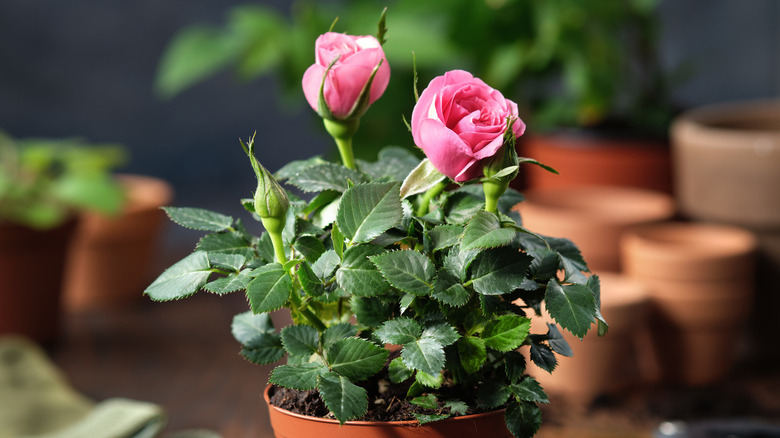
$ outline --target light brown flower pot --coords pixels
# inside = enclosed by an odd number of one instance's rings
[[[618,392],[642,383],[642,359],[637,336],[645,330],[649,306],[649,299],[646,288],[641,282],[615,273],[599,274],[601,281],[601,305],[602,313],[609,325],[609,332],[603,337],[598,337],[595,328],[582,340],[564,331],[564,337],[572,349],[573,357],[558,356],[559,363],[553,373],[548,373],[534,366],[529,366],[529,373],[538,379],[544,389],[551,393],[586,402],[601,394]],[[536,317],[532,324],[532,333],[545,333],[547,329],[544,323],[553,321],[547,316],[545,322]]]
[[[85,214],[70,251],[65,286],[65,302],[67,310],[77,310],[125,306],[141,300],[144,288],[149,282],[150,269],[156,258],[161,229],[165,221],[165,214],[159,207],[169,204],[172,200],[173,190],[167,182],[156,178],[134,175],[120,175],[119,179],[127,191],[127,200],[121,213],[116,217],[106,217],[95,214]]]
[[[335,420],[300,415],[269,404],[269,393],[273,387],[269,385],[264,392],[264,399],[268,405],[270,421],[276,438],[301,438],[322,437],[357,438],[442,438],[458,437],[463,438],[512,438],[504,422],[504,409],[487,413],[457,417],[421,425],[416,421],[371,422],[359,421],[349,421],[341,425]]]
[[[605,185],[637,188],[671,193],[672,188],[670,148],[666,142],[636,139],[629,140],[594,135],[558,134],[521,137],[519,144],[519,155],[532,158],[552,167],[558,171],[559,175],[552,174],[536,166],[525,166],[522,171],[528,188],[567,187],[587,185]]]
[[[61,309],[62,281],[67,247],[72,237],[77,224],[75,220],[71,220],[60,226],[49,230],[35,230],[22,226],[0,222],[0,335],[15,333],[26,336],[38,341],[50,341],[55,339],[58,332]]]
[[[780,305],[780,290],[776,285],[780,270],[780,100],[770,100],[713,105],[695,109],[681,115],[672,126],[672,133],[677,198],[680,209],[689,218],[723,223],[745,227],[757,234],[759,241],[759,264],[756,303],[751,325],[755,346],[755,355],[770,360],[780,357],[780,343],[775,342],[780,333],[775,314]]]
[[[631,227],[671,219],[675,211],[673,199],[665,193],[628,188],[601,186],[584,186],[582,187],[569,187],[529,189],[524,194],[527,199],[515,208],[520,212],[525,227],[539,234],[555,237],[567,237],[579,247],[592,272],[620,272],[619,240],[622,234]]]
[[[752,233],[739,228],[709,224],[669,222],[634,229],[626,233],[622,240],[623,264],[626,274],[646,283],[654,308],[650,334],[657,363],[657,375],[647,376],[652,380],[697,385],[713,383],[725,377],[731,369],[739,353],[744,347],[744,330],[751,306],[754,289],[756,238]]]

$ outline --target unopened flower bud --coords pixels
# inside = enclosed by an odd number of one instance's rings
[[[245,146],[243,143],[246,152],[249,157],[258,181],[257,188],[254,195],[254,211],[263,219],[276,219],[282,222],[282,228],[289,206],[289,199],[285,191],[268,170],[258,162],[254,154],[254,135]]]

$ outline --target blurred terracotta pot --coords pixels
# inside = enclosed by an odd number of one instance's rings
[[[770,359],[780,357],[780,345],[776,341],[780,328],[776,322],[775,309],[780,308],[780,300],[776,280],[780,274],[780,163],[780,100],[731,103],[701,107],[682,114],[672,126],[672,133],[677,198],[681,211],[690,218],[746,227],[756,234],[759,240],[759,257],[758,284],[753,319],[751,324],[756,348],[754,354]]]
[[[559,175],[552,174],[536,166],[527,166],[522,168],[527,188],[568,187],[586,185],[604,185],[637,188],[671,193],[672,188],[670,148],[667,142],[638,139],[630,139],[577,132],[570,134],[542,135],[523,137],[519,143],[519,155],[532,158],[552,167],[558,171]]]
[[[0,223],[0,311],[0,334],[20,334],[39,341],[52,341],[56,336],[58,331],[61,311],[62,280],[67,249],[77,225],[74,219],[60,226],[49,230],[34,230],[23,226],[5,223]]]
[[[503,409],[486,413],[462,416],[420,425],[417,421],[392,421],[388,422],[348,421],[341,426],[337,420],[300,415],[269,404],[270,393],[274,388],[270,384],[264,392],[264,399],[268,405],[270,421],[276,438],[286,438],[335,437],[350,438],[447,438],[451,437],[474,438],[490,437],[501,438],[513,438],[505,424]]]
[[[516,207],[522,217],[524,226],[539,234],[554,237],[565,237],[570,239],[579,247],[592,272],[620,272],[619,238],[629,227],[670,219],[674,214],[674,202],[670,195],[658,192],[628,188],[601,186],[584,186],[582,187],[567,187],[530,189],[525,192],[526,201],[521,203]]]
[[[623,264],[626,274],[646,283],[654,307],[651,337],[657,363],[657,374],[650,379],[693,385],[709,384],[725,377],[732,367],[739,351],[743,349],[745,324],[750,311],[754,289],[756,239],[753,234],[740,228],[700,223],[677,223],[671,222],[633,229],[625,234],[622,240]]]
[[[65,294],[66,308],[70,310],[124,306],[140,300],[144,288],[149,282],[150,269],[156,258],[157,246],[165,216],[160,207],[168,204],[172,201],[173,190],[167,182],[156,178],[134,175],[120,175],[119,179],[127,191],[127,200],[122,212],[116,217],[106,217],[95,214],[85,214],[70,251],[66,279]]]
[[[529,373],[536,377],[544,388],[552,393],[558,393],[570,398],[588,401],[601,394],[617,392],[641,384],[642,377],[641,368],[642,359],[637,336],[645,330],[649,306],[649,299],[646,288],[641,282],[615,273],[599,273],[601,281],[601,304],[602,314],[609,325],[609,330],[604,337],[598,337],[594,327],[582,341],[566,331],[564,337],[571,347],[573,354],[571,358],[558,356],[559,362],[552,375],[536,367],[529,367]],[[536,317],[532,324],[532,333],[546,333],[543,321]],[[552,322],[548,315],[547,322]]]

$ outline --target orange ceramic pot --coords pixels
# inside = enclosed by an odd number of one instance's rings
[[[636,139],[631,140],[584,134],[558,134],[521,137],[519,144],[519,155],[532,158],[552,167],[558,171],[559,175],[552,174],[536,166],[525,166],[522,171],[528,188],[567,187],[587,185],[606,185],[636,188],[671,193],[672,188],[670,148],[667,142]]]
[[[48,230],[34,230],[23,226],[5,223],[0,223],[0,334],[20,334],[39,341],[51,341],[56,337],[59,326],[61,307],[62,282],[67,248],[76,227],[76,220],[71,220],[61,226]]]
[[[671,222],[633,229],[625,234],[622,241],[623,264],[626,274],[646,283],[654,308],[652,328],[650,335],[657,364],[657,374],[650,379],[693,385],[709,384],[724,378],[731,369],[745,342],[744,332],[754,293],[756,239],[754,235],[740,228],[700,223],[675,223]]]
[[[170,204],[173,192],[169,184],[157,178],[133,175],[119,175],[119,180],[126,189],[127,199],[121,213],[115,217],[107,217],[96,214],[85,214],[79,227],[70,252],[65,285],[65,302],[67,310],[77,310],[125,306],[140,300],[144,289],[150,282],[150,270],[155,259],[161,230],[165,220],[165,214],[159,207]]]
[[[602,314],[609,325],[609,332],[603,337],[598,337],[594,329],[582,340],[566,332],[562,332],[573,353],[572,357],[558,356],[559,363],[553,373],[548,373],[536,367],[529,367],[529,373],[533,375],[548,392],[588,402],[600,394],[617,392],[641,384],[642,376],[642,351],[639,347],[638,337],[646,328],[647,317],[649,308],[649,299],[646,288],[642,283],[628,277],[612,273],[599,274],[601,281],[601,304]],[[532,323],[532,333],[544,333],[548,330],[544,323],[553,321],[547,316],[546,321],[536,317]]]
[[[525,192],[526,201],[519,204],[516,208],[520,213],[525,227],[538,234],[554,237],[567,237],[576,244],[593,272],[620,272],[619,238],[629,227],[670,219],[675,211],[673,198],[668,194],[638,189],[603,186],[583,186],[581,187],[554,187],[530,189]]]
[[[264,391],[264,399],[268,404],[270,421],[276,438],[303,438],[320,437],[361,438],[447,438],[455,437],[466,438],[513,438],[504,421],[504,410],[494,411],[489,413],[457,417],[421,425],[416,421],[370,422],[358,421],[349,421],[341,425],[335,420],[300,415],[279,408],[270,404],[270,392],[274,387],[270,385]]]

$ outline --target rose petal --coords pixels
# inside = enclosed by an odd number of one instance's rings
[[[462,171],[466,167],[475,160],[471,151],[467,145],[454,133],[445,126],[440,121],[433,119],[425,119],[420,123],[418,134],[421,141],[417,144],[424,152],[433,165],[443,174],[453,179],[455,179]]]
[[[331,111],[336,118],[342,118],[348,116],[359,96],[360,92],[367,82],[372,70],[373,69],[362,65],[343,64],[345,65],[334,66],[328,74],[326,79],[324,91],[325,99]]]
[[[319,92],[325,70],[322,66],[315,64],[309,67],[304,73],[302,81],[302,86],[306,99],[312,108],[316,111],[318,111]]]

